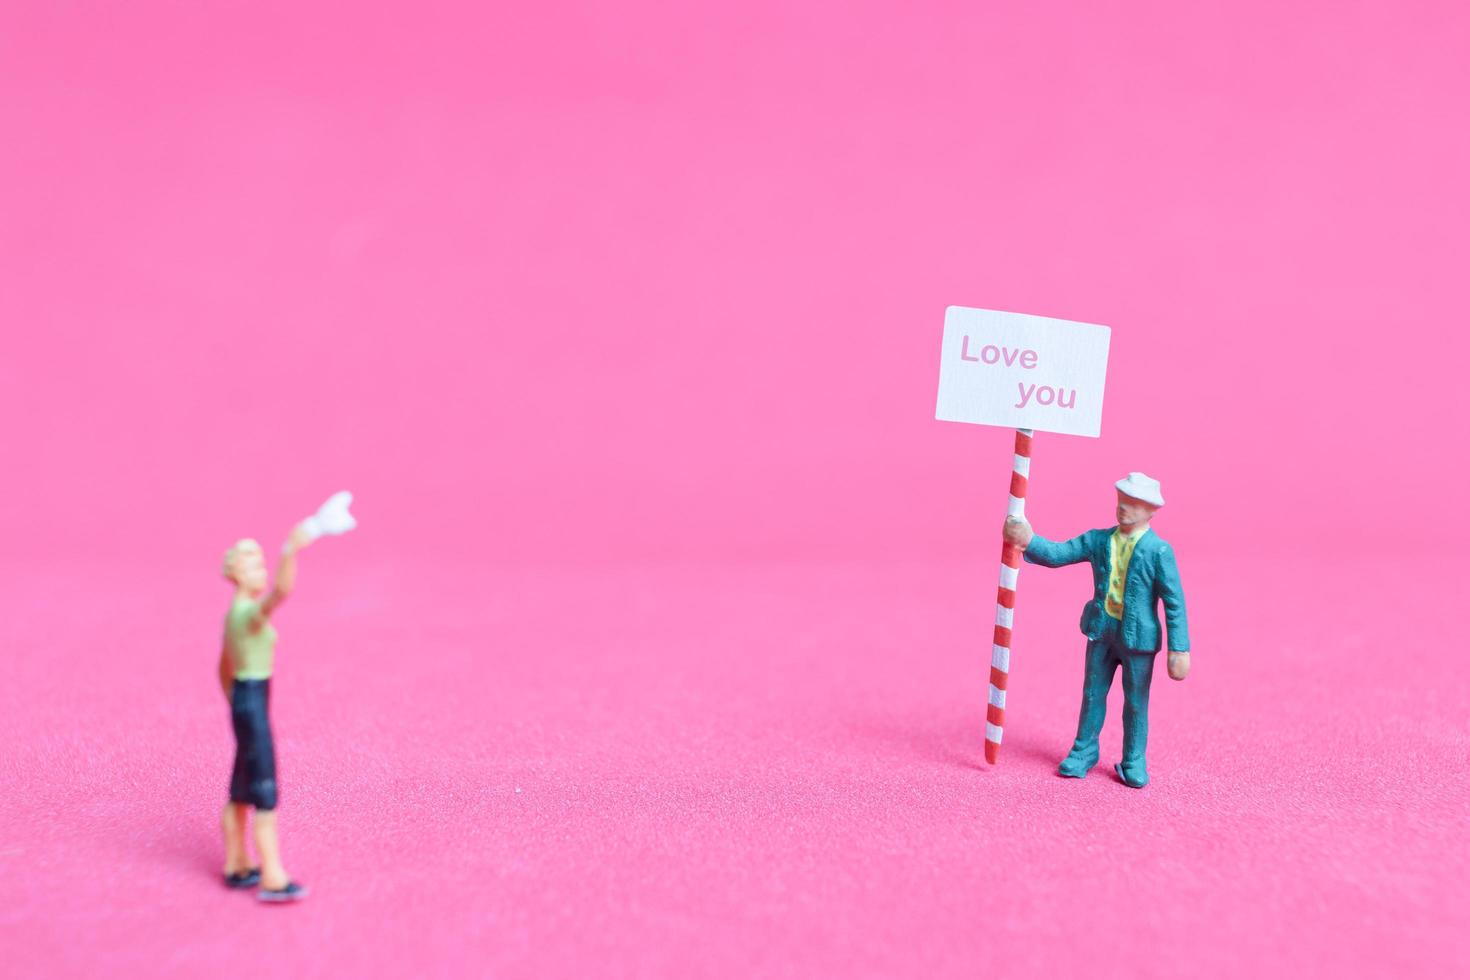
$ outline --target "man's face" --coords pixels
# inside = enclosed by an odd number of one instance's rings
[[[1150,520],[1157,508],[1151,504],[1117,491],[1116,519],[1118,524],[1125,528],[1145,523]]]

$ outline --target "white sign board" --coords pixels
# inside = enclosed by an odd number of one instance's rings
[[[936,419],[1095,437],[1099,435],[1110,332],[1106,326],[1021,314],[953,306],[946,310],[936,413]]]

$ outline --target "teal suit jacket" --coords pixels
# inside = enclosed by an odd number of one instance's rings
[[[1156,653],[1162,646],[1162,633],[1158,610],[1159,601],[1163,603],[1168,632],[1168,644],[1171,651],[1190,650],[1185,599],[1172,547],[1151,529],[1138,542],[1130,559],[1124,589],[1124,615],[1121,632],[1122,645],[1133,650]],[[1102,634],[1107,615],[1104,605],[1111,573],[1110,539],[1115,528],[1090,530],[1072,539],[1058,542],[1035,535],[1023,556],[1027,562],[1049,567],[1058,567],[1088,560],[1092,565],[1095,588],[1094,596],[1084,607],[1080,627],[1089,640],[1097,640]]]

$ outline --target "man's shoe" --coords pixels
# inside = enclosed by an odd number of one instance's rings
[[[1069,753],[1058,766],[1058,774],[1064,777],[1073,778],[1084,778],[1097,761],[1088,762],[1084,757]]]
[[[276,890],[262,889],[258,894],[258,899],[263,902],[272,903],[287,903],[301,901],[307,897],[308,892],[305,887],[295,882],[289,882],[284,888]]]
[[[1149,778],[1147,771],[1142,765],[1130,765],[1120,762],[1115,765],[1115,771],[1122,782],[1133,788],[1142,788],[1148,784]]]
[[[226,886],[232,889],[241,889],[253,887],[259,883],[261,878],[261,869],[253,868],[242,872],[238,872],[224,875],[223,879]]]

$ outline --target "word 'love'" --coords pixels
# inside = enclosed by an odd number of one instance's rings
[[[968,351],[968,335],[964,335],[962,339],[961,359],[992,364],[1003,362],[1008,367],[1018,362],[1023,369],[1034,369],[1038,363],[1038,353],[1033,349],[1015,350],[1007,347],[988,344],[981,348],[978,357],[970,355]]]

